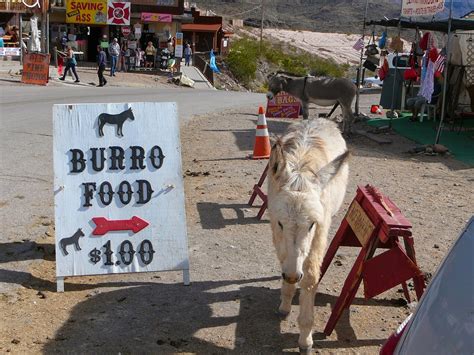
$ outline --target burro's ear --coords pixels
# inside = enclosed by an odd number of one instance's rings
[[[324,190],[327,184],[331,181],[333,177],[337,175],[343,164],[347,162],[351,155],[351,153],[348,149],[346,152],[340,155],[326,165],[318,171],[315,175],[321,186],[321,190]]]
[[[277,181],[281,174],[281,172],[286,164],[285,157],[283,151],[283,146],[282,142],[281,137],[276,136],[272,135],[270,141],[271,139],[271,152],[269,162],[270,173]]]

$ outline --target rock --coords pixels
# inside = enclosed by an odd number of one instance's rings
[[[431,153],[429,154],[433,153],[433,149],[431,147],[427,147],[425,150],[426,153]]]
[[[20,342],[21,341],[15,338],[11,340],[11,343],[15,344],[19,344]]]
[[[439,144],[434,144],[432,150],[433,148],[433,151],[440,154],[444,154],[448,152],[449,150],[448,148],[443,145]]]
[[[39,295],[39,298],[44,299],[47,297],[42,291],[38,291],[37,294],[38,297]]]
[[[435,244],[434,243],[433,248],[438,249],[439,249],[439,245],[437,244]]]

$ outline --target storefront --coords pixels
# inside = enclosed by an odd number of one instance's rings
[[[131,3],[124,1],[98,0],[71,0],[59,3],[64,6],[55,6],[51,8],[50,15],[50,30],[51,46],[55,46],[60,50],[64,50],[66,46],[70,46],[76,51],[82,53],[76,56],[78,60],[95,62],[97,54],[97,46],[103,43],[109,43],[112,38],[118,37],[122,33],[121,28],[130,25],[131,11]],[[67,40],[62,39],[66,36]]]
[[[147,43],[151,41],[156,48],[166,48],[175,36],[178,31],[178,25],[173,19],[173,15],[169,14],[143,12],[132,15],[132,21],[136,19],[134,26],[135,31],[142,34],[139,37],[139,44],[141,48],[146,48]]]

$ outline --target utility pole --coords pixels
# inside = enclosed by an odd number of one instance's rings
[[[262,44],[263,38],[264,14],[264,1],[266,0],[261,0],[261,18],[260,35],[260,54],[262,51]]]

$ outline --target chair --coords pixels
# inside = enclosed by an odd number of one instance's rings
[[[420,111],[419,122],[423,122],[423,117],[425,113],[425,109],[426,110],[427,118],[427,120],[429,120],[433,119],[433,122],[436,123],[437,113],[437,104],[423,104]]]

